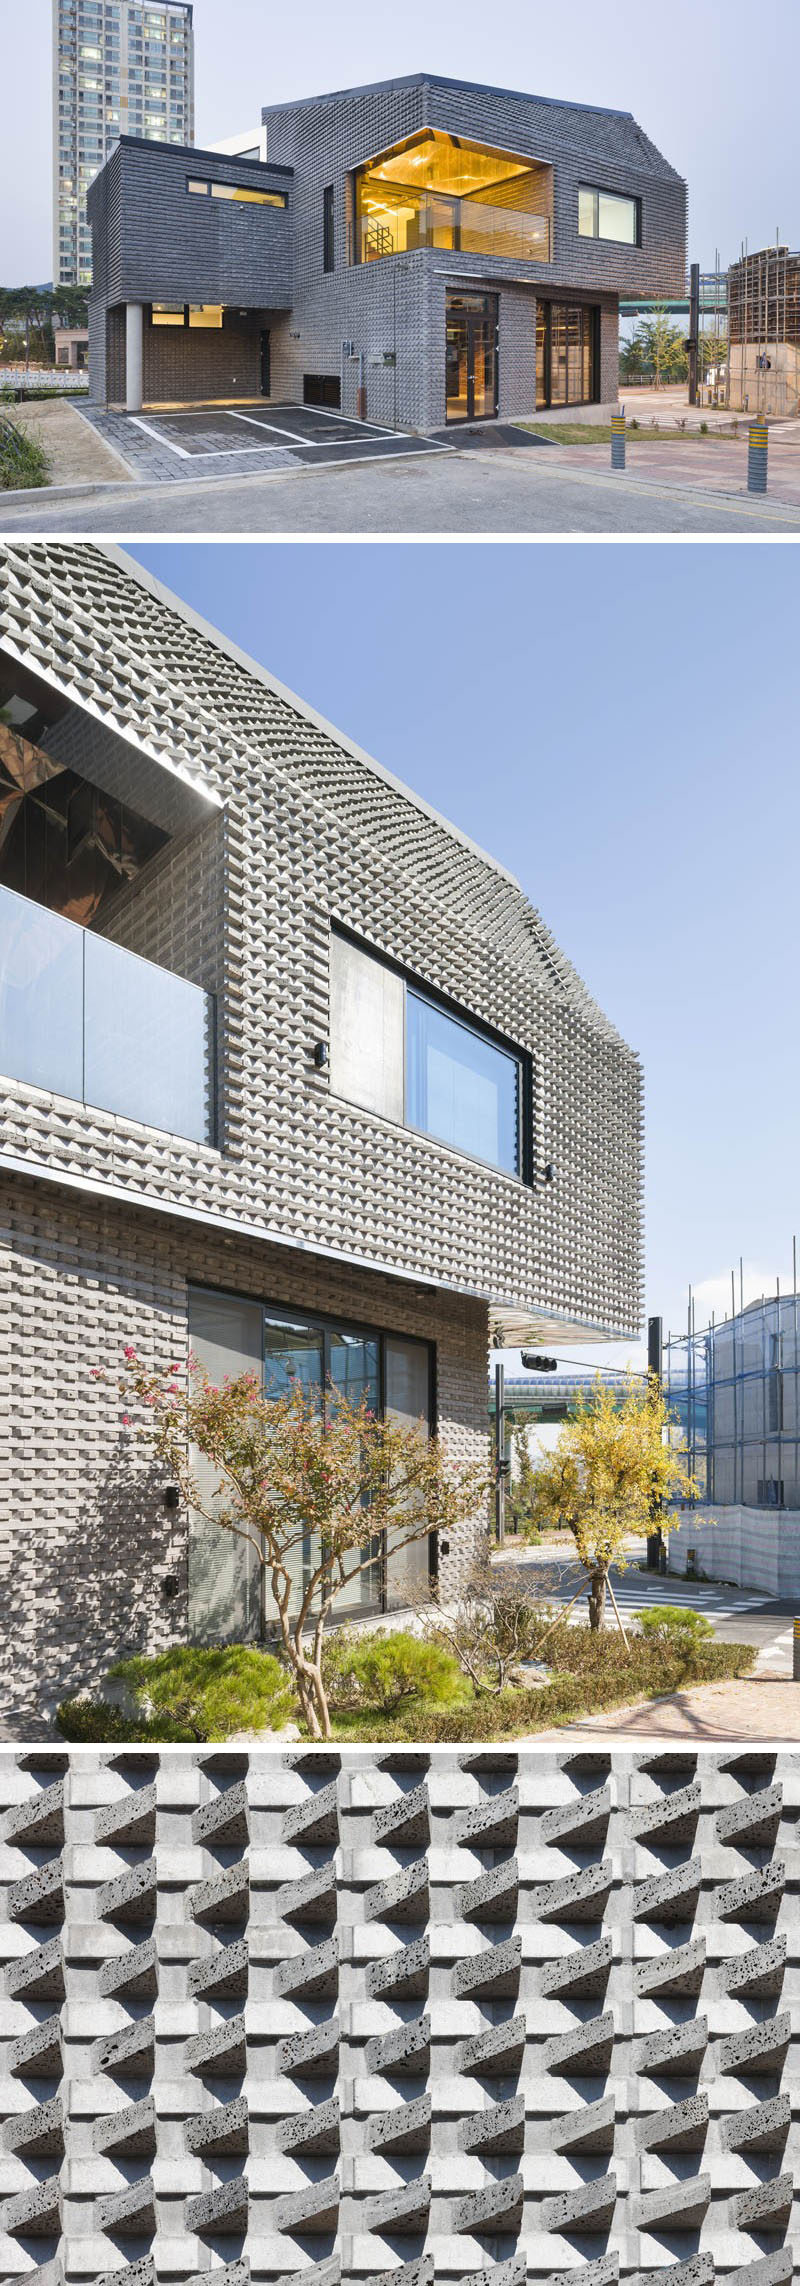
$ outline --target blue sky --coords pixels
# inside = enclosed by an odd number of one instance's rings
[[[755,14],[749,0],[672,0],[667,10],[628,0],[603,8],[594,0],[571,0],[569,7],[533,7],[530,0],[507,0],[498,10],[475,0],[407,0],[402,11],[376,8],[373,0],[306,0],[302,8],[280,9],[262,0],[195,0],[198,143],[216,140],[255,123],[264,103],[422,69],[633,111],[648,133],[689,182],[691,254],[710,268],[717,245],[725,262],[737,256],[743,237],[754,247],[773,242],[777,227],[793,246],[800,236],[796,156],[798,0],[765,0]],[[0,284],[42,281],[51,275],[51,0],[0,0],[0,53],[3,65],[3,131],[0,152]]]
[[[698,1319],[729,1306],[730,1269],[743,1256],[746,1299],[788,1278],[799,1204],[800,1061],[797,1054],[798,854],[800,847],[797,680],[800,554],[794,544],[487,544],[173,545],[130,550],[153,573],[511,868],[645,1068],[647,1153],[647,1305],[676,1330],[685,1324],[687,1282],[698,1289]]]

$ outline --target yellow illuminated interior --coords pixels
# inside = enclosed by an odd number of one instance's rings
[[[534,161],[470,143],[438,131],[426,131],[410,142],[374,161],[364,171],[378,184],[390,183],[412,187],[418,190],[435,190],[454,197],[470,197],[530,172]]]
[[[223,321],[223,306],[209,305],[189,305],[189,328],[222,329]]]
[[[185,322],[185,313],[184,304],[179,307],[156,304],[152,304],[152,326],[163,326],[183,327]]]
[[[286,195],[282,193],[260,191],[239,185],[228,185],[211,183],[211,198],[225,199],[240,203],[246,203],[281,208],[287,205]]]

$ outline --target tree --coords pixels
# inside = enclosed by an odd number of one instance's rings
[[[0,289],[0,335],[5,338],[7,348],[15,337],[24,337],[26,365],[30,362],[31,349],[36,354],[37,340],[39,361],[52,364],[55,355],[54,340],[54,323],[84,328],[88,325],[88,303],[86,294],[75,288],[66,287],[54,289],[32,286]]]
[[[688,359],[684,344],[684,337],[663,307],[656,306],[650,317],[639,321],[632,337],[632,343],[638,343],[641,360],[640,370],[652,373],[655,388],[660,387],[665,380],[686,378],[688,371]]]
[[[619,366],[621,380],[630,380],[642,374],[644,359],[643,346],[638,327],[637,327],[634,332],[620,347]]]
[[[656,1507],[674,1498],[688,1501],[697,1497],[697,1487],[687,1472],[685,1447],[679,1440],[657,1379],[651,1375],[645,1383],[629,1379],[620,1393],[599,1381],[589,1396],[580,1392],[571,1419],[561,1428],[555,1448],[540,1459],[533,1468],[532,1518],[535,1528],[566,1526],[573,1536],[579,1561],[587,1575],[590,1627],[597,1631],[603,1623],[610,1565],[625,1568],[625,1536],[649,1530]]]
[[[404,1550],[430,1533],[453,1534],[489,1495],[485,1471],[447,1461],[439,1441],[419,1425],[409,1427],[329,1390],[323,1415],[315,1394],[298,1384],[286,1395],[269,1398],[255,1375],[247,1372],[216,1387],[193,1359],[184,1384],[176,1367],[159,1374],[146,1369],[129,1346],[120,1391],[129,1407],[122,1424],[147,1438],[192,1511],[250,1545],[264,1571],[274,1607],[275,1624],[308,1729],[314,1738],[330,1738],[330,1716],[323,1674],[323,1639],[335,1603],[388,1546],[396,1567]]]
[[[549,1582],[541,1578],[534,1592],[525,1571],[515,1566],[493,1567],[488,1548],[460,1589],[456,1602],[427,1613],[422,1621],[429,1638],[445,1646],[457,1660],[478,1696],[497,1696],[517,1678],[520,1666],[535,1657],[544,1626],[553,1619],[546,1597],[547,1584],[555,1585],[555,1574]]]
[[[715,371],[718,377],[727,364],[728,352],[728,342],[726,333],[716,334],[712,331],[702,331],[699,341],[699,368],[701,376],[704,380],[711,371]]]

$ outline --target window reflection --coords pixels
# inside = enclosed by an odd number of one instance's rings
[[[517,1174],[520,1164],[519,1064],[512,1056],[409,990],[407,994],[407,1117],[411,1125],[502,1170]]]

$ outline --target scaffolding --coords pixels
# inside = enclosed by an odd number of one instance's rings
[[[728,403],[735,408],[756,413],[790,416],[800,410],[800,255],[779,243],[751,255],[746,250],[728,272]]]
[[[701,1501],[717,1507],[732,1506],[800,1511],[800,1299],[797,1288],[795,1247],[793,1289],[744,1304],[736,1305],[735,1277],[732,1273],[731,1314],[697,1331],[691,1297],[685,1334],[669,1336],[664,1349],[664,1391],[673,1421],[685,1439],[688,1467]]]

